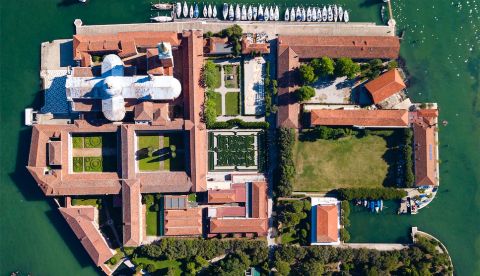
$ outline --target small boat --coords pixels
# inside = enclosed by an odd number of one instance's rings
[[[274,13],[274,19],[275,21],[279,21],[280,17],[279,13],[279,9],[278,6],[275,6]]]
[[[194,6],[191,5],[190,8],[189,13],[189,17],[192,18],[194,17]],[[198,13],[198,10],[197,11]]]
[[[188,6],[186,2],[184,2],[183,9],[183,15],[184,17],[188,17],[188,13],[189,11]]]
[[[272,6],[270,6],[269,11],[269,20],[272,21],[274,20],[275,16],[274,11]]]
[[[229,12],[228,13],[229,19],[233,21],[234,19],[234,9],[232,3],[229,8]]]
[[[247,18],[247,10],[245,5],[242,5],[241,14],[241,20],[244,20],[244,22]]]
[[[368,201],[366,200],[363,201],[364,207],[367,207]]]
[[[383,211],[383,200],[380,200],[380,211]]]
[[[327,9],[324,5],[322,12],[322,21],[325,22],[327,21],[327,15],[328,17]]]
[[[338,18],[338,10],[337,5],[334,5],[333,8],[333,18],[334,22],[336,22]]]
[[[269,8],[267,7],[265,7],[264,14],[264,20],[267,21],[269,20],[269,16],[270,16],[269,12]]]
[[[300,7],[297,7],[296,12],[296,21],[301,21],[302,15],[301,16],[301,11]]]
[[[320,22],[322,21],[322,12],[320,7],[318,7],[317,10],[317,21]]]
[[[217,9],[215,4],[213,7],[212,16],[213,18],[217,18]]]
[[[312,12],[310,7],[307,8],[306,17],[306,21],[311,22],[312,18]]]
[[[241,20],[241,9],[239,5],[237,3],[235,10],[235,20],[237,20],[237,21]]]
[[[208,17],[211,18],[213,13],[212,7],[210,3],[208,6],[207,13]]]
[[[260,3],[258,10],[258,15],[257,19],[260,21],[263,21],[264,19],[264,11],[262,6]]]
[[[249,5],[247,11],[247,18],[250,22],[253,18],[253,13],[251,5]]]
[[[369,208],[371,212],[374,212],[375,207],[375,203],[373,200],[369,202]]]
[[[344,13],[343,18],[344,16],[344,22],[349,22],[349,14],[347,10],[345,10]]]
[[[226,20],[227,20],[228,14],[228,4],[226,3],[223,4],[223,9],[222,11],[223,15],[223,19]]]
[[[152,17],[151,20],[158,22],[168,22],[172,21],[172,17],[170,16],[155,16],[157,17]]]
[[[340,5],[338,8],[338,21],[342,21],[343,19],[343,13],[344,15],[343,9]]]
[[[176,14],[177,18],[180,18],[182,13],[182,6],[181,2],[177,2],[175,6],[176,10]]]
[[[204,5],[203,10],[203,17],[207,18],[206,17],[208,16],[207,7],[208,6]]]
[[[317,21],[317,10],[314,6],[312,9],[311,19],[313,22]]]
[[[290,13],[290,21],[295,21],[296,17],[295,12],[295,8],[291,8]]]
[[[330,5],[328,8],[328,21],[331,22],[333,21],[333,13],[332,8]]]
[[[152,7],[159,10],[171,10],[173,8],[173,4],[167,3],[159,3],[155,4],[152,4]]]
[[[289,21],[290,19],[290,11],[288,7],[285,12],[284,19],[285,21]]]
[[[301,14],[301,21],[306,21],[306,12],[305,8],[302,7]]]
[[[252,20],[257,20],[258,16],[258,8],[255,6],[253,6],[253,12],[252,17],[253,15]]]

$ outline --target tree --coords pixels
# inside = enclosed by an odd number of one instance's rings
[[[314,71],[317,77],[328,77],[333,75],[334,73],[335,67],[334,62],[331,58],[327,57],[323,57],[319,59],[313,59],[310,64],[314,69]]]
[[[202,74],[203,83],[205,87],[212,89],[216,88],[217,84],[220,82],[219,75],[217,72],[217,68],[215,64],[215,63],[210,60],[207,60],[204,65],[203,67]]]
[[[355,76],[360,70],[360,66],[356,63],[353,62],[352,59],[348,58],[338,58],[335,64],[335,74],[337,77],[346,76],[350,79],[353,79]]]
[[[156,269],[154,265],[152,264],[148,264],[146,267],[147,272],[151,273],[155,271]]]
[[[317,79],[317,75],[316,77],[314,69],[311,65],[307,64],[302,64],[301,66],[300,64],[299,70],[300,78],[303,84],[310,84],[316,81]]]
[[[209,125],[215,123],[217,115],[216,110],[215,93],[213,90],[209,89],[206,94],[206,99],[204,109],[204,120],[208,126]]]
[[[274,265],[278,272],[279,273],[282,275],[286,276],[289,275],[291,268],[289,263],[284,261],[279,260],[277,261],[276,261]]]
[[[300,275],[313,276],[323,275],[324,269],[323,264],[315,260],[309,259],[307,261],[300,264],[299,269]]]
[[[305,86],[300,87],[296,92],[298,101],[302,102],[305,101],[310,100],[314,95],[315,97],[315,90],[313,87],[304,85]]]
[[[396,60],[393,60],[389,61],[387,66],[388,70],[394,69],[398,67],[398,62]]]

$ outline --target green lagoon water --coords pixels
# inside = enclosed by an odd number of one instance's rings
[[[417,226],[441,239],[449,249],[458,275],[480,275],[480,98],[480,31],[480,0],[392,0],[399,29],[406,29],[401,52],[411,75],[409,93],[414,101],[434,101],[440,104],[440,120],[448,120],[448,126],[440,128],[441,186],[436,199],[417,216],[398,216],[394,214],[394,207],[388,208],[381,216],[359,211],[352,212],[350,230],[353,242],[395,242],[408,240],[409,227]],[[100,24],[144,22],[150,17],[149,0],[90,0],[87,5],[79,4],[74,0],[22,0],[10,1],[2,0],[0,6],[1,39],[0,44],[0,87],[1,91],[0,126],[1,163],[0,218],[0,276],[13,271],[30,272],[34,275],[95,275],[99,273],[52,203],[46,200],[24,167],[27,162],[31,130],[23,125],[23,109],[32,106],[38,109],[44,103],[40,93],[39,66],[40,42],[71,37],[74,30],[72,22],[76,18],[81,18],[85,24]],[[345,4],[351,12],[351,21],[380,21],[380,0],[340,0],[335,3]],[[305,0],[301,3],[331,4],[333,2]],[[285,5],[285,1],[276,3]]]

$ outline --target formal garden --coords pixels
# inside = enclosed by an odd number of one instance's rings
[[[72,154],[73,172],[77,173],[90,172],[113,172],[117,171],[117,137],[116,133],[96,133],[94,134],[76,134],[72,135],[72,147],[73,149]]]
[[[185,168],[185,155],[184,134],[181,132],[146,132],[137,134],[137,145],[136,158],[139,171],[183,171]]]

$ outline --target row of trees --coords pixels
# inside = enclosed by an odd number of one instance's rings
[[[266,116],[269,116],[271,112],[275,113],[277,109],[273,102],[273,98],[278,92],[278,85],[277,80],[273,79],[272,81],[270,74],[270,63],[268,60],[266,63],[266,74],[264,82],[265,92],[265,108]]]
[[[387,200],[401,199],[407,195],[407,192],[403,190],[392,188],[386,188],[383,187],[379,188],[344,188],[336,189],[335,191],[337,194],[339,199],[348,201],[356,199],[363,199],[376,200],[380,199]]]
[[[362,78],[373,79],[379,76],[383,71],[389,69],[387,70],[393,69],[398,67],[398,63],[394,60],[391,61],[386,64],[383,63],[381,59],[373,59],[368,62],[361,65],[361,71],[360,75]]]
[[[381,251],[365,249],[355,249],[324,246],[320,246],[300,247],[283,245],[275,248],[273,265],[277,270],[280,275],[330,275],[336,270],[338,263],[340,267],[340,273],[337,275],[446,275],[452,271],[447,254],[436,251],[434,242],[422,238],[418,243],[407,249],[391,251]]]
[[[350,212],[350,206],[349,201],[345,200],[341,202],[341,206],[340,223],[343,226],[340,230],[340,239],[344,242],[348,242],[350,239],[350,235],[346,228],[350,226],[350,222],[349,218]]]
[[[275,187],[275,192],[277,197],[281,197],[290,196],[293,190],[293,185],[295,173],[295,167],[293,161],[293,148],[295,140],[295,134],[293,129],[287,128],[279,128],[277,135],[277,144],[279,156],[278,157],[278,168],[277,179]]]
[[[333,77],[341,77],[345,76],[352,80],[360,71],[360,65],[356,63],[350,58],[339,58],[335,60],[335,61],[328,57],[323,57],[319,59],[314,59],[309,63],[300,65],[298,70],[300,75],[300,79],[303,85],[307,85],[312,84],[320,78]]]
[[[404,157],[405,163],[405,183],[406,187],[413,187],[415,179],[413,171],[413,151],[412,147],[413,137],[413,133],[412,129],[408,128],[404,129],[404,134],[405,144],[403,148]]]
[[[282,234],[289,234],[294,238],[302,245],[309,245],[308,235],[310,227],[310,223],[308,217],[308,215],[311,209],[311,205],[310,201],[306,200],[291,200],[289,201],[279,201],[277,206],[278,222],[281,223],[281,230]]]

